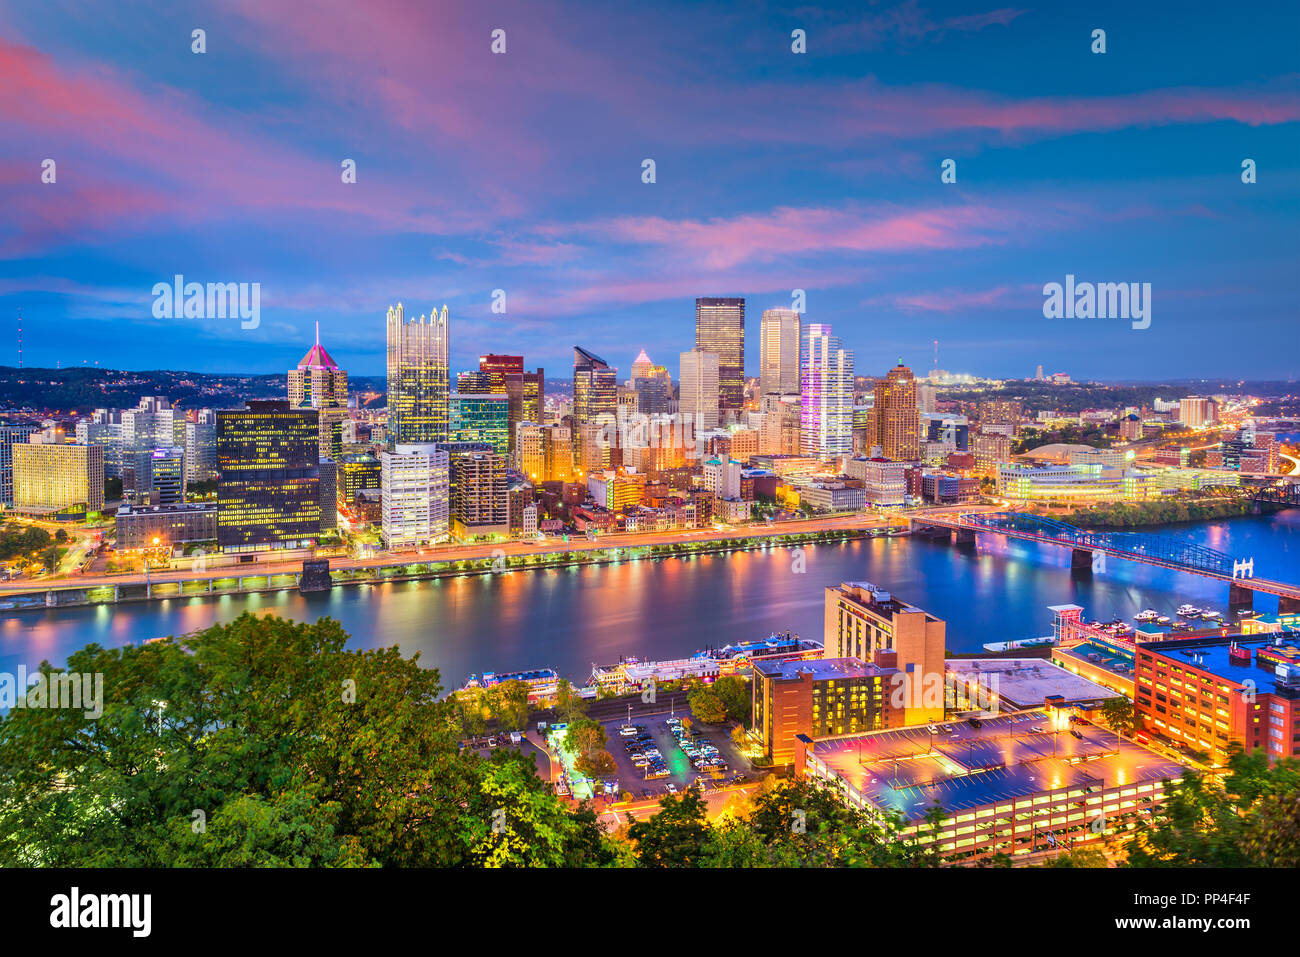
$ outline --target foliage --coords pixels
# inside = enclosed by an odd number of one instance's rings
[[[750,720],[751,704],[751,688],[749,680],[736,676],[721,676],[712,685],[713,692],[722,700],[728,719],[748,724]]]
[[[48,548],[52,540],[50,534],[42,528],[35,526],[27,526],[14,523],[6,523],[0,530],[0,560],[6,560],[29,555]]]
[[[688,696],[688,700],[692,713],[696,719],[705,724],[717,724],[726,720],[727,714],[725,705],[721,697],[717,693],[707,686],[702,686],[692,690]]]
[[[1138,730],[1139,718],[1133,702],[1125,696],[1104,700],[1101,709],[1101,715],[1107,726],[1123,735],[1131,736]]]
[[[1209,867],[1294,866],[1298,858],[1296,838],[1300,827],[1300,761],[1287,757],[1270,765],[1266,753],[1260,749],[1248,755],[1237,748],[1228,760],[1228,773],[1221,785],[1194,770],[1186,770],[1181,781],[1166,788],[1165,806],[1150,828],[1133,836],[1125,846],[1131,867]]]

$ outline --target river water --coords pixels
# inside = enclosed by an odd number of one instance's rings
[[[440,669],[445,686],[457,686],[471,674],[550,667],[581,683],[595,663],[611,663],[623,655],[663,658],[686,656],[700,649],[791,630],[804,637],[822,638],[824,587],[844,581],[869,581],[947,621],[948,648],[976,652],[985,643],[1049,634],[1052,604],[1077,603],[1090,618],[1130,617],[1147,606],[1170,615],[1183,602],[1227,612],[1227,585],[1196,576],[1110,559],[1105,572],[1079,577],[1069,571],[1069,550],[981,534],[976,550],[910,538],[864,540],[806,548],[801,573],[791,549],[773,547],[738,553],[382,585],[337,587],[328,594],[303,596],[291,591],[258,595],[176,599],[49,611],[5,612],[0,619],[0,671],[14,673],[20,663],[32,670],[43,658],[61,666],[70,652],[92,641],[109,647],[197,630],[247,611],[310,620],[326,614],[340,621],[358,648],[398,645],[406,655],[419,652],[422,664]],[[1256,576],[1300,583],[1300,509],[1270,515],[1174,526],[1160,532],[1197,541],[1240,558],[1254,557]],[[1260,594],[1255,608],[1275,612],[1277,599]]]

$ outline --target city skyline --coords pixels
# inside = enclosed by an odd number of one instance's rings
[[[179,12],[140,2],[107,23],[54,3],[31,9],[0,2],[0,59],[14,86],[0,101],[0,195],[12,214],[0,235],[0,356],[17,365],[17,312],[23,310],[23,364],[234,372],[291,368],[315,324],[354,375],[381,375],[385,361],[376,321],[390,302],[407,301],[417,313],[447,303],[458,320],[450,367],[471,368],[480,352],[514,352],[545,368],[565,368],[574,341],[604,356],[675,355],[690,346],[695,297],[745,297],[751,315],[744,369],[759,374],[758,315],[805,294],[803,321],[832,324],[864,370],[887,370],[897,356],[924,372],[938,338],[943,369],[1026,379],[1038,364],[1082,378],[1293,377],[1296,350],[1257,348],[1287,332],[1300,286],[1293,272],[1300,108],[1287,58],[1298,15],[1281,4],[1260,9],[1268,31],[1195,13],[1159,21],[1115,7],[1073,16],[1044,8],[903,2],[861,10],[834,7],[756,14],[737,6],[672,6],[648,25],[637,12],[584,12],[580,37],[562,26],[569,4],[509,5],[488,11],[392,4],[371,13],[333,6],[304,21],[288,5],[262,4]],[[151,288],[178,275],[202,282],[260,283],[262,320],[255,329],[229,319],[153,319]],[[1044,285],[1078,281],[1151,283],[1149,329],[1111,320],[1043,318]],[[506,53],[490,52],[490,31],[507,30]],[[1093,29],[1107,30],[1106,53],[1091,52]],[[806,54],[792,52],[791,31],[806,31]],[[205,29],[205,53],[190,52],[194,28]],[[1243,160],[1254,161],[1258,181],[1242,183]],[[58,164],[55,182],[41,182],[46,158]],[[643,160],[654,159],[654,183],[643,182]],[[954,160],[955,183],[942,182],[944,161]],[[356,183],[342,182],[345,161],[355,162]],[[384,59],[384,74],[358,68]]]

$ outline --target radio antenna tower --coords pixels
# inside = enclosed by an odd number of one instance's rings
[[[933,368],[938,369],[939,367],[939,340],[933,340],[934,352],[934,363]]]
[[[22,322],[21,307],[18,310],[18,324],[17,328],[18,336],[18,367],[20,370],[23,366],[22,351]]]

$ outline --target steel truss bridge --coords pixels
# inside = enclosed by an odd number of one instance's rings
[[[1021,540],[1067,547],[1075,553],[1075,567],[1091,566],[1092,556],[1097,553],[1121,559],[1228,581],[1236,594],[1240,590],[1265,592],[1279,596],[1289,611],[1292,605],[1300,607],[1300,585],[1253,577],[1253,560],[1243,560],[1186,539],[1140,532],[1090,532],[1054,518],[1015,512],[996,512],[916,517],[910,521],[913,528],[951,529],[960,540],[980,532],[997,534]]]

